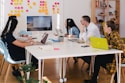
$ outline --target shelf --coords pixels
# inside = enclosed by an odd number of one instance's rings
[[[102,16],[103,17],[108,15],[105,14],[98,14],[98,16]]]
[[[92,11],[91,9],[92,13],[91,16],[92,14],[92,21],[96,23],[97,21],[97,20],[101,19],[105,21],[107,21],[113,18],[116,18],[117,20],[118,25],[120,22],[120,18],[119,20],[120,16],[120,0],[90,0],[93,2],[91,3],[92,7],[91,5]],[[113,12],[116,11],[118,12]],[[113,2],[110,2],[111,1]]]

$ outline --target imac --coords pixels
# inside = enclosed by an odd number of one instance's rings
[[[27,16],[27,31],[51,31],[52,29],[52,16]]]

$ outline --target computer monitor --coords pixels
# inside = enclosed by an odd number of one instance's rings
[[[27,31],[48,31],[52,30],[52,16],[27,16]]]

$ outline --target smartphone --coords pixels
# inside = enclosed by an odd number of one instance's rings
[[[89,45],[83,45],[85,46],[80,46],[83,47],[89,47]]]

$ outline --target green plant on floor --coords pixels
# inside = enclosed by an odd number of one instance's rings
[[[34,72],[35,71],[35,67],[32,66],[32,63],[28,64],[26,64],[20,67],[19,70],[21,72],[21,76],[17,78],[19,79],[18,80],[22,83],[38,83],[39,81],[40,80],[35,80],[35,79],[31,77],[28,79],[27,78],[27,73],[30,72]]]

